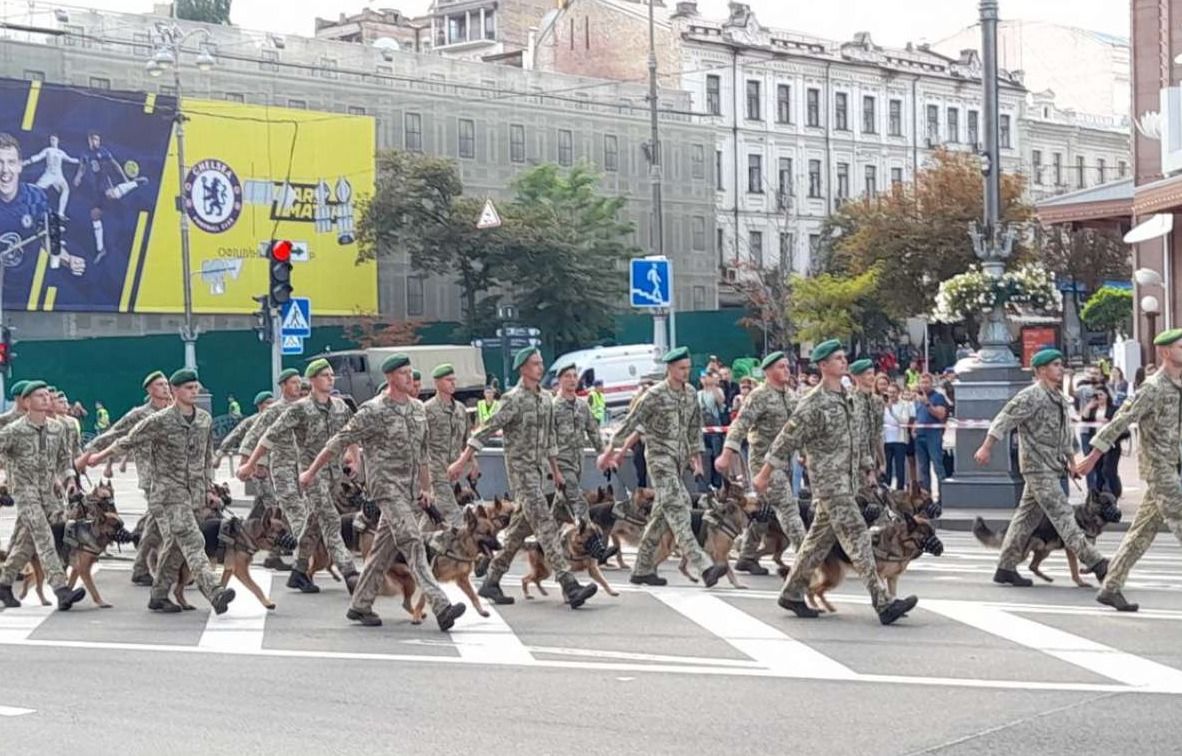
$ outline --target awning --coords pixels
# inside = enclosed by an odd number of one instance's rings
[[[1173,225],[1173,213],[1159,213],[1138,224],[1123,237],[1124,242],[1130,244],[1141,243],[1162,237],[1171,232]]]

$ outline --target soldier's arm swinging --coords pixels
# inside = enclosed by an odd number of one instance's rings
[[[500,431],[516,417],[516,402],[511,394],[506,394],[497,410],[490,416],[486,422],[475,430],[467,441],[465,448],[459,458],[451,463],[447,470],[449,480],[454,482],[460,478],[464,471],[472,462],[476,454],[496,432]]]

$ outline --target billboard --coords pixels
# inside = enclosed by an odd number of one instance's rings
[[[200,313],[249,313],[258,308],[252,298],[267,291],[268,267],[263,255],[271,239],[290,239],[295,245],[292,281],[297,295],[311,298],[316,315],[346,315],[377,310],[376,265],[356,263],[355,222],[357,202],[371,193],[374,179],[374,122],[368,117],[193,99],[184,99],[185,171],[179,175],[174,129],[175,99],[170,97],[0,79],[0,260],[4,268],[3,306],[7,309],[158,313],[175,313],[184,309],[180,224],[189,227],[193,311]],[[61,255],[49,254],[53,213],[61,214]]]

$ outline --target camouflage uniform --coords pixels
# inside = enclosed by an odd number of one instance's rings
[[[1131,569],[1147,550],[1163,521],[1178,540],[1182,543],[1182,484],[1179,479],[1180,451],[1182,444],[1182,387],[1172,381],[1164,371],[1159,370],[1139,387],[1134,395],[1122,405],[1111,421],[1094,436],[1091,443],[1093,448],[1103,453],[1112,448],[1131,423],[1138,423],[1139,439],[1138,467],[1147,489],[1133,522],[1123,539],[1110,565],[1102,590],[1109,593],[1120,591]]]
[[[0,430],[0,456],[7,473],[7,486],[17,508],[18,526],[14,531],[11,550],[0,572],[0,584],[10,586],[34,554],[38,557],[54,590],[66,586],[66,575],[56,550],[49,517],[61,509],[60,498],[54,490],[55,484],[62,484],[73,475],[72,461],[68,452],[68,440],[62,424],[48,420],[40,426],[23,417]]]
[[[133,450],[148,457],[148,509],[159,524],[163,537],[158,564],[152,587],[152,600],[165,600],[178,576],[182,563],[186,563],[203,595],[211,601],[220,584],[205,553],[205,542],[193,512],[205,505],[211,480],[212,448],[212,421],[208,412],[196,407],[192,416],[186,417],[178,405],[150,414],[113,445],[113,456]]]
[[[632,574],[634,578],[655,574],[656,568],[654,561],[658,545],[665,532],[671,529],[682,554],[687,556],[699,573],[712,566],[713,561],[697,541],[691,527],[691,501],[682,477],[693,456],[704,451],[702,412],[694,389],[688,385],[677,391],[664,379],[647,391],[630,410],[612,440],[612,448],[619,448],[633,431],[642,426],[645,436],[645,458],[651,485],[655,491],[655,502],[640,542]]]
[[[422,534],[416,520],[420,466],[428,463],[428,419],[422,402],[413,398],[398,404],[384,392],[361,405],[355,416],[327,442],[326,447],[339,457],[343,449],[354,444],[361,444],[366,456],[366,483],[368,492],[381,511],[376,538],[353,595],[351,609],[368,614],[385,578],[385,574],[400,551],[404,555],[418,585],[430,602],[433,610],[437,615],[449,606],[450,602],[436,581],[427,560]]]
[[[858,425],[855,438],[862,440],[864,447],[862,455],[861,468],[864,473],[875,472],[881,468],[885,459],[883,444],[883,426],[884,402],[878,395],[858,389],[854,394]]]
[[[749,445],[749,481],[762,465],[772,443],[792,414],[799,399],[787,388],[777,389],[766,382],[750,392],[742,405],[740,413],[731,423],[724,446],[736,454],[741,454],[741,445],[745,439]],[[799,549],[807,532],[800,515],[799,507],[793,497],[787,468],[778,468],[773,471],[768,491],[760,497],[773,508],[781,527],[794,550]],[[740,553],[740,560],[756,561],[761,542],[768,528],[768,524],[752,520],[748,525]]]
[[[599,428],[586,401],[576,396],[569,400],[557,394],[554,399],[554,414],[555,434],[558,451],[557,466],[563,477],[564,486],[562,491],[557,491],[555,497],[555,511],[557,516],[559,507],[564,507],[572,519],[588,520],[589,508],[582,491],[581,476],[583,465],[584,448],[589,445],[599,454],[605,449]]]
[[[15,405],[14,406],[0,415],[0,430],[7,426],[24,417],[24,413],[18,411]]]
[[[550,396],[539,388],[531,390],[520,383],[504,394],[497,409],[487,422],[471,434],[468,445],[479,451],[497,431],[503,432],[505,466],[513,498],[518,507],[502,535],[504,547],[491,562],[487,581],[495,585],[508,569],[527,536],[535,533],[546,559],[559,583],[565,585],[574,580],[560,542],[559,529],[542,492],[544,468],[558,453],[553,420],[553,402]]]
[[[294,462],[299,470],[310,466],[329,439],[343,429],[353,413],[341,398],[331,396],[326,404],[320,405],[312,395],[284,406],[283,411],[263,435],[259,443],[270,452],[273,474],[276,464],[281,464],[285,470]],[[340,534],[339,521],[340,516],[334,502],[334,494],[344,477],[341,460],[337,457],[318,472],[304,494],[309,508],[300,533],[318,532],[335,564],[344,576],[357,572],[354,561]],[[296,570],[306,574],[308,566],[305,554],[302,548],[297,557]]]
[[[126,413],[105,432],[91,440],[84,450],[90,453],[99,453],[124,437],[143,419],[158,411],[150,402],[145,402]],[[131,576],[134,581],[149,574],[147,559],[148,553],[162,543],[162,532],[150,509],[142,515],[145,524],[139,542]],[[149,490],[151,477],[149,473],[150,459],[150,448],[138,447],[133,452],[133,459],[139,488],[143,491],[146,500],[150,500]]]
[[[1061,392],[1048,390],[1038,383],[1024,388],[1006,404],[990,425],[988,435],[1007,448],[1010,431],[1017,427],[1019,440],[1019,466],[1024,479],[1023,495],[1006,532],[998,562],[999,569],[1014,570],[1026,554],[1026,545],[1045,513],[1068,548],[1087,566],[1092,566],[1104,558],[1089,541],[1075,519],[1074,512],[1059,482],[1067,472],[1067,465],[1079,447],[1079,441],[1071,426],[1070,407]]]
[[[72,461],[82,453],[81,438],[81,427],[79,421],[75,418],[69,415],[62,415],[51,418],[61,424],[66,437],[67,451]]]
[[[423,405],[426,419],[428,438],[428,456],[427,461],[430,471],[434,503],[445,519],[442,527],[459,527],[462,523],[462,511],[456,500],[454,490],[447,476],[447,466],[461,456],[468,438],[468,421],[466,409],[460,402],[453,400],[447,401],[437,394]],[[436,530],[436,526],[425,515],[420,518],[420,527],[424,530]]]
[[[258,420],[260,415],[257,413],[240,420],[221,442],[215,452],[215,457],[224,457],[241,453],[241,444],[248,432]]]
[[[803,450],[807,457],[814,509],[814,518],[781,592],[781,599],[800,601],[814,571],[828,555],[836,539],[849,556],[854,569],[859,573],[877,611],[885,609],[890,601],[886,587],[877,574],[870,534],[854,497],[858,479],[862,476],[865,446],[855,435],[858,428],[857,405],[853,394],[844,390],[835,393],[818,384],[801,399],[789,421],[774,441],[764,461],[776,469],[785,469],[794,451]]]
[[[269,452],[261,458],[260,465],[265,465],[268,474],[259,479],[261,489],[276,501],[283,513],[293,537],[298,543],[296,554],[296,566],[305,568],[320,538],[318,527],[306,528],[308,513],[298,482],[298,456],[293,438],[288,433],[279,450]],[[251,454],[265,434],[284,411],[295,402],[281,399],[254,416],[254,420],[239,444],[242,453]]]

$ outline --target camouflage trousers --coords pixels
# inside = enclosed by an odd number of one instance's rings
[[[562,521],[566,518],[573,522],[589,520],[589,506],[583,494],[581,482],[581,471],[571,466],[559,464],[559,469],[563,478],[564,485],[561,490],[556,488],[553,505],[553,510],[556,521]]]
[[[797,554],[781,593],[782,598],[801,602],[815,570],[824,560],[837,541],[850,557],[853,568],[861,577],[876,610],[881,611],[890,601],[886,586],[877,573],[871,536],[852,493],[834,496],[814,498],[814,520]]]
[[[775,513],[779,524],[786,536],[793,551],[798,551],[806,535],[806,529],[800,515],[800,509],[792,494],[790,481],[787,472],[777,469],[772,475],[768,490],[760,499],[761,503],[765,501],[771,506]],[[746,530],[739,556],[741,560],[757,560],[761,543],[768,530],[768,523],[751,520]]]
[[[632,573],[633,577],[656,574],[655,561],[660,542],[666,533],[671,530],[681,553],[687,557],[699,574],[713,564],[713,560],[698,543],[693,533],[691,522],[691,500],[682,478],[682,466],[671,460],[650,457],[647,461],[649,481],[655,493],[655,501],[647,524],[642,535]]]
[[[564,585],[573,578],[561,544],[558,525],[542,493],[542,476],[539,470],[517,471],[510,469],[508,475],[512,496],[518,507],[502,534],[503,549],[492,559],[487,580],[496,583],[507,571],[528,535],[535,534],[543,552],[545,560],[559,583]]]
[[[165,599],[178,578],[182,565],[187,565],[195,583],[206,599],[211,599],[220,583],[205,552],[205,541],[194,514],[195,505],[199,506],[204,495],[204,491],[192,497],[182,494],[165,503],[155,496],[149,502],[149,510],[159,526],[162,534],[162,544],[151,591],[152,599]]]
[[[340,515],[334,503],[331,491],[333,483],[328,474],[318,474],[313,483],[306,492],[307,513],[300,536],[295,536],[302,541],[304,536],[314,539],[319,538],[323,540],[329,554],[343,577],[357,572],[352,555],[344,543],[340,530]],[[306,573],[307,565],[306,557],[297,557],[297,569]]]
[[[1164,522],[1172,534],[1182,543],[1182,484],[1176,474],[1150,475],[1147,484],[1147,491],[1139,507],[1133,522],[1123,538],[1110,565],[1102,589],[1107,593],[1121,590],[1132,568],[1148,549],[1155,537],[1159,526]]]
[[[999,569],[1014,570],[1028,553],[1027,543],[1045,513],[1066,545],[1084,565],[1090,567],[1103,559],[1102,555],[1087,538],[1075,519],[1074,511],[1062,489],[1059,476],[1026,474],[1023,493],[1016,511],[1009,525],[1002,545],[998,563]]]
[[[145,511],[142,517],[144,524],[132,569],[132,580],[151,574],[147,560],[148,554],[154,549],[160,554],[159,546],[162,542],[162,535],[159,526],[150,511]],[[145,484],[141,488],[146,499],[150,498],[148,488]]]
[[[434,613],[439,614],[451,604],[436,580],[427,559],[423,538],[415,517],[418,507],[412,504],[410,496],[405,495],[397,498],[381,499],[376,502],[381,511],[375,539],[369,556],[363,568],[351,602],[351,609],[363,612],[369,612],[384,582],[386,572],[393,564],[399,552],[403,554],[419,588],[426,595]]]
[[[60,514],[61,506],[57,501],[47,505],[37,500],[36,496],[30,497],[22,496],[18,493],[15,497],[17,512],[17,521],[13,532],[8,556],[0,571],[0,584],[11,585],[34,555],[38,558],[51,586],[55,589],[66,585],[66,574],[57,552],[49,519]]]
[[[259,487],[262,492],[269,492],[283,513],[291,533],[298,543],[296,554],[295,569],[306,572],[309,561],[319,539],[319,530],[307,528],[308,511],[298,485],[298,473],[297,469],[284,467],[278,468],[272,467],[265,479],[269,485]]]
[[[425,533],[460,526],[463,519],[463,509],[457,502],[454,488],[445,475],[441,477],[432,474],[432,490],[434,498],[434,504],[443,516],[444,520],[441,525],[437,525],[425,514],[419,515],[418,520],[420,531]]]

